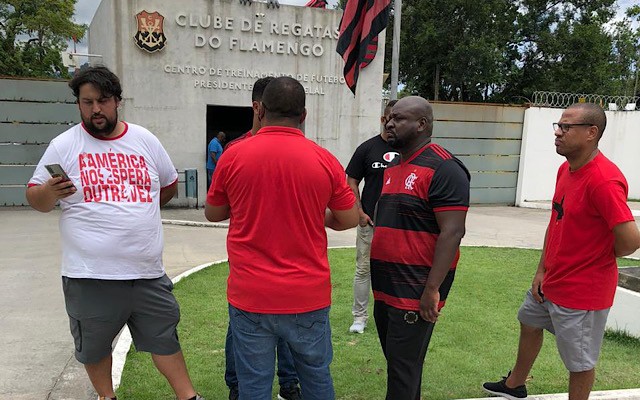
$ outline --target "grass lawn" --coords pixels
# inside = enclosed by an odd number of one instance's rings
[[[517,310],[530,283],[540,255],[536,250],[472,247],[464,247],[455,282],[442,315],[435,329],[425,363],[423,378],[423,399],[451,399],[485,397],[480,388],[481,381],[498,379],[510,369],[515,359],[518,336]],[[179,326],[179,335],[192,379],[198,391],[209,400],[227,399],[227,389],[224,382],[224,344],[228,320],[225,288],[229,265],[221,264],[201,271],[182,280],[175,286],[175,294],[181,304],[182,320]],[[338,399],[368,400],[384,398],[386,383],[385,365],[372,316],[366,333],[360,335],[347,333],[351,320],[352,289],[355,249],[336,249],[329,252],[333,275],[333,302],[331,317],[334,351],[332,373]],[[634,388],[640,386],[639,341],[617,333],[607,333],[598,367],[594,390]],[[117,395],[120,400],[173,399],[171,388],[153,367],[149,354],[130,351]],[[530,394],[565,392],[567,388],[567,374],[557,353],[552,335],[546,333],[544,346],[532,371],[528,388]],[[638,261],[620,260],[619,265],[634,265]]]

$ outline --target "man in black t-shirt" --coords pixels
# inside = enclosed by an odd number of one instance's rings
[[[367,140],[358,147],[352,157],[346,169],[347,176],[347,182],[355,194],[359,208],[360,219],[357,231],[356,248],[357,252],[356,261],[356,270],[354,280],[354,300],[352,310],[354,320],[349,332],[358,333],[363,333],[367,323],[368,315],[367,309],[369,300],[370,286],[370,248],[373,235],[373,213],[382,189],[382,183],[385,167],[399,154],[387,144],[387,134],[384,129],[387,119],[396,100],[392,100],[386,106],[381,121],[384,131],[379,135]],[[365,182],[363,190],[360,197],[359,185],[363,177]]]

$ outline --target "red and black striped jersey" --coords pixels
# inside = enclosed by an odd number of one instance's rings
[[[470,175],[464,164],[445,149],[431,142],[408,159],[394,165],[390,165],[385,172],[382,192],[376,208],[375,219],[375,229],[371,250],[371,278],[374,298],[394,307],[407,310],[419,310],[419,304],[433,260],[436,244],[440,231],[435,214],[442,211],[467,210],[469,206]],[[447,276],[440,287],[440,307],[443,306],[452,284],[459,255],[458,253]]]

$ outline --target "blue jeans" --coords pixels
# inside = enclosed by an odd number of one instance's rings
[[[288,345],[283,339],[279,339],[277,346],[277,374],[280,387],[288,387],[298,385],[298,380],[292,355]],[[238,380],[235,367],[235,353],[233,347],[233,343],[231,325],[229,325],[226,337],[225,352],[225,361],[226,363],[225,378],[226,385],[230,388],[238,386]]]
[[[211,185],[212,179],[212,175],[214,171],[215,170],[209,169],[207,169],[207,184],[206,191],[208,192],[209,189]]]
[[[335,394],[329,368],[333,356],[329,318],[329,307],[301,314],[263,314],[246,312],[229,305],[229,313],[235,356],[236,371],[239,384],[240,400],[271,400],[273,378],[275,366],[275,351],[277,343],[281,339],[287,343],[291,351],[301,387],[303,398],[307,400],[335,400]]]

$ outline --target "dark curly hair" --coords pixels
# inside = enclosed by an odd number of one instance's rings
[[[122,100],[122,90],[119,78],[105,66],[95,66],[82,69],[76,73],[72,80],[69,82],[69,86],[77,100],[79,96],[80,87],[85,84],[89,83],[95,86],[101,93],[105,97],[115,97],[118,101]]]

